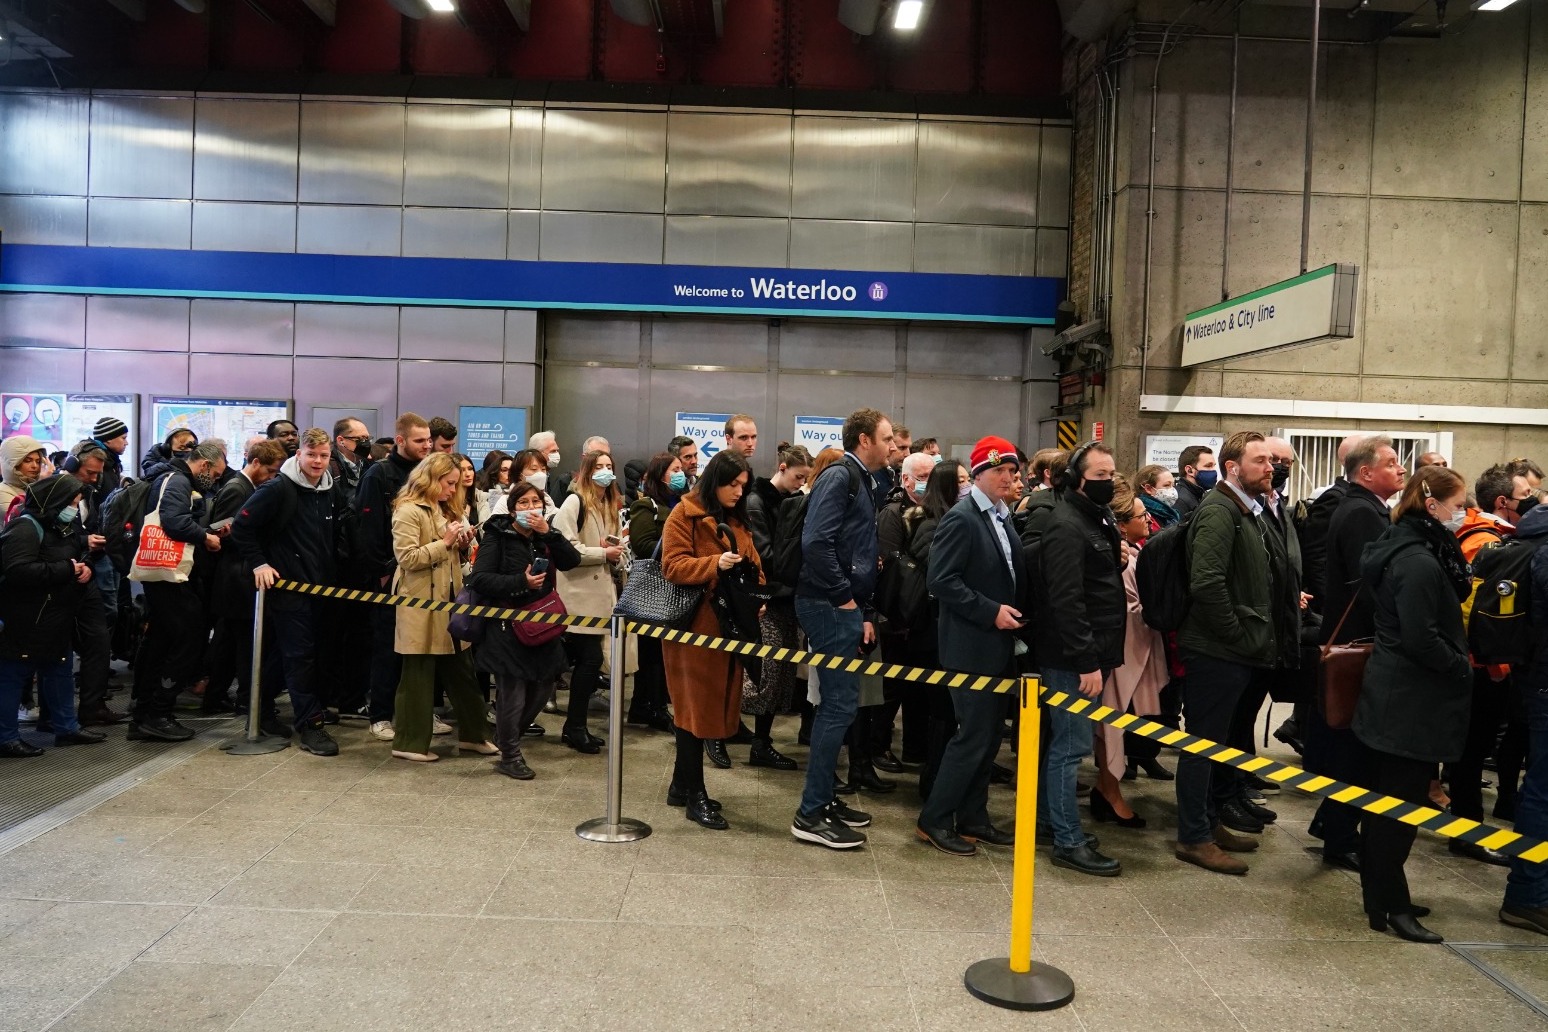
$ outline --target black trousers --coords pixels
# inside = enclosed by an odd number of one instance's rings
[[[1281,672],[1269,670],[1255,670],[1253,678],[1238,700],[1224,744],[1236,748],[1249,755],[1255,755],[1254,729],[1256,718],[1269,694],[1272,681]],[[1242,794],[1248,775],[1234,767],[1223,766],[1216,773],[1217,798],[1224,801]]]
[[[1377,816],[1366,821],[1361,850],[1362,861],[1361,882],[1365,909],[1368,914],[1381,915],[1410,912],[1412,904],[1404,867],[1416,837],[1416,827],[1385,816]],[[1369,788],[1416,804],[1427,805],[1429,786],[1436,769],[1435,762],[1409,759],[1382,752],[1372,752]]]
[[[1310,772],[1354,784],[1362,784],[1361,779],[1371,767],[1369,751],[1350,730],[1336,730],[1328,727],[1318,707],[1314,705],[1307,710],[1307,722],[1303,729],[1305,748],[1305,768]],[[1361,810],[1325,798],[1316,812],[1309,828],[1311,834],[1324,840],[1324,853],[1357,853],[1360,849]]]
[[[397,691],[402,671],[401,658],[395,649],[396,608],[386,605],[371,605],[370,609],[371,649],[369,683],[368,715],[371,723],[393,720]]]
[[[1508,678],[1501,682],[1492,681],[1486,669],[1475,669],[1468,731],[1463,754],[1459,760],[1447,765],[1451,811],[1455,816],[1481,821],[1484,817],[1482,790],[1483,763],[1494,751],[1500,722],[1511,686]]]
[[[247,593],[246,604],[233,599],[227,600],[216,620],[210,648],[210,678],[206,692],[224,698],[234,680],[237,686],[236,706],[244,709],[250,701],[252,654],[253,617],[252,593]]]
[[[947,744],[919,819],[920,826],[933,829],[943,828],[982,827],[990,823],[987,805],[991,770],[1001,742],[1000,734],[1011,700],[1009,696],[963,688],[948,689],[958,722],[957,730]]]
[[[79,694],[78,713],[87,714],[106,706],[107,691],[111,670],[111,629],[105,611],[98,601],[88,595],[87,602],[77,610],[74,645],[79,661],[76,683]]]
[[[949,689],[941,686],[921,685],[927,711],[927,735],[923,766],[920,775],[919,787],[921,799],[928,799],[939,771],[948,743],[957,732],[957,716]]]
[[[633,678],[633,690],[628,711],[628,718],[631,722],[642,723],[654,714],[667,712],[668,703],[664,666],[660,639],[640,637],[637,641],[638,655],[638,668]]]
[[[137,655],[132,693],[132,718],[137,721],[172,717],[180,685],[193,683],[204,654],[207,626],[204,604],[195,585],[190,584],[148,583],[143,585],[147,611],[147,628]],[[162,682],[171,677],[170,687]]]
[[[600,683],[603,636],[566,633],[562,640],[567,654],[573,666],[570,684],[568,708],[564,724],[565,728],[586,728],[589,703]]]

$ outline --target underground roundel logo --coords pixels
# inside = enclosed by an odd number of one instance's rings
[[[885,283],[878,281],[872,283],[868,289],[868,295],[871,300],[879,302],[885,300],[888,296],[888,289]]]

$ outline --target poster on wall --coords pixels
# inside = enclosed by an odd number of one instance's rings
[[[520,407],[481,406],[459,406],[459,425],[458,450],[472,459],[481,468],[484,457],[491,451],[500,450],[513,455],[525,447],[528,434],[528,409]]]
[[[804,446],[814,456],[825,447],[836,447],[842,449],[842,429],[845,421],[844,417],[812,416],[796,415],[794,422],[794,443]]]
[[[698,444],[699,466],[701,471],[712,456],[723,449],[725,437],[725,425],[730,413],[691,413],[677,412],[675,418],[675,435],[692,438]]]
[[[1178,468],[1177,464],[1180,453],[1189,446],[1196,445],[1206,446],[1217,455],[1225,440],[1221,435],[1146,435],[1143,439],[1141,465],[1160,465],[1175,472]]]
[[[290,403],[285,400],[263,400],[163,397],[152,397],[152,424],[157,442],[163,441],[175,429],[187,429],[193,431],[201,441],[213,438],[225,440],[229,453],[241,453],[250,438],[265,436],[268,424],[275,420],[290,419]]]
[[[52,451],[68,450],[78,442],[89,437],[96,421],[108,415],[120,419],[131,429],[126,454],[135,454],[138,396],[131,394],[115,395],[62,393],[0,394],[0,412],[4,413],[0,426],[0,438],[20,435],[33,436]]]

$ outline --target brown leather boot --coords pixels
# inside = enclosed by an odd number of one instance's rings
[[[1225,851],[1235,853],[1243,853],[1258,850],[1260,843],[1258,839],[1246,836],[1236,835],[1220,824],[1216,824],[1213,831],[1215,844]]]
[[[1175,854],[1178,859],[1213,872],[1239,876],[1248,873],[1249,868],[1246,863],[1225,852],[1213,842],[1190,845],[1177,844]]]

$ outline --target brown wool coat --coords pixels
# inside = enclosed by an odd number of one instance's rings
[[[422,504],[404,504],[394,510],[391,526],[394,551],[398,564],[393,583],[393,593],[438,601],[452,601],[462,586],[461,557],[449,550],[442,539],[447,522],[440,512]],[[399,607],[396,611],[394,650],[401,655],[449,655],[459,650],[448,632],[449,617],[446,613]]]
[[[668,689],[676,724],[700,738],[725,738],[735,734],[740,722],[742,671],[740,662],[726,653],[665,641],[661,645]],[[711,605],[717,579],[717,559],[726,549],[716,532],[716,520],[710,518],[695,492],[688,493],[674,508],[663,529],[661,565],[666,578],[680,585],[707,586],[705,599],[695,614],[690,630],[696,633],[718,636],[721,630]],[[748,527],[733,518],[727,520],[737,543],[737,551],[757,563],[759,559]]]

